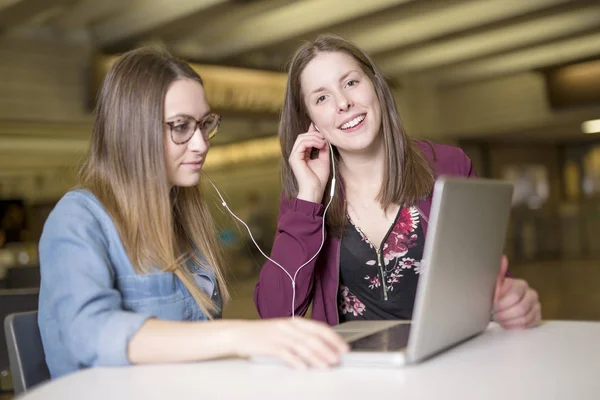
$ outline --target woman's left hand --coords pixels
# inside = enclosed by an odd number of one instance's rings
[[[494,301],[494,320],[506,329],[522,329],[537,326],[541,321],[541,307],[537,292],[531,288],[525,280],[506,277],[506,273],[508,269],[508,259],[503,255],[500,272],[497,280]]]

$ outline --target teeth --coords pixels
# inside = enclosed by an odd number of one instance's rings
[[[361,115],[346,123],[341,126],[341,129],[349,129],[354,127],[364,120],[365,119],[365,115]]]

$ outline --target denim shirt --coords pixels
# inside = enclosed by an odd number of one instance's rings
[[[52,379],[86,367],[128,365],[127,348],[129,341],[147,319],[154,317],[163,320],[186,321],[202,321],[207,319],[181,281],[172,272],[163,272],[158,269],[148,274],[137,274],[130,261],[112,219],[94,195],[85,190],[73,190],[64,195],[50,214],[45,224],[39,246],[41,277],[38,321],[46,358]],[[201,269],[194,265],[188,265],[198,286],[213,298],[220,311],[221,299],[213,271]]]

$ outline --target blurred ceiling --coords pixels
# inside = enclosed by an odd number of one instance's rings
[[[0,26],[5,34],[47,36],[66,41],[84,41],[96,48],[108,52],[119,52],[143,43],[160,43],[177,55],[196,62],[247,67],[281,71],[300,40],[311,38],[320,32],[338,33],[353,41],[371,55],[386,74],[401,81],[407,77],[422,77],[440,84],[453,84],[526,70],[532,70],[598,56],[600,52],[600,2],[581,0],[310,0],[301,1],[275,0],[0,0]]]

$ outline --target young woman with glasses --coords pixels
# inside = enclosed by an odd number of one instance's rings
[[[94,127],[89,152],[80,170],[78,187],[64,195],[46,221],[40,243],[41,282],[39,308],[39,324],[48,366],[53,379],[86,367],[204,360],[222,357],[263,355],[277,357],[291,365],[324,367],[337,363],[347,346],[342,339],[325,325],[300,318],[265,321],[220,321],[222,305],[229,297],[223,274],[223,263],[214,225],[205,200],[198,187],[204,162],[221,120],[209,107],[200,76],[187,64],[160,50],[142,48],[125,54],[110,68],[99,93]]]

